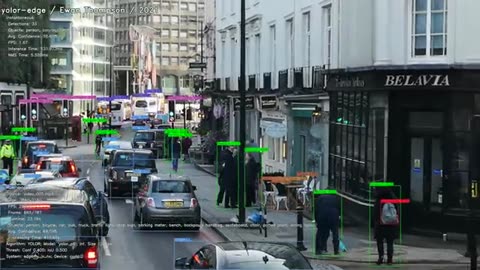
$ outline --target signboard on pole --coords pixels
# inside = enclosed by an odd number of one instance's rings
[[[206,63],[202,63],[194,62],[193,63],[189,63],[189,68],[195,69],[199,69],[206,68],[207,64],[206,66]]]

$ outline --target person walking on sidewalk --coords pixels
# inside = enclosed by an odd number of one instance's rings
[[[13,161],[15,157],[15,155],[13,147],[11,144],[11,140],[6,140],[4,145],[1,147],[0,152],[0,157],[3,161],[3,169],[8,169],[9,171],[9,175],[12,176],[13,174]]]
[[[189,148],[190,148],[192,144],[192,140],[188,137],[187,137],[183,139],[182,144],[182,150],[184,157],[183,161],[184,160],[185,161],[189,160]]]
[[[315,202],[315,220],[317,228],[316,239],[316,255],[320,255],[323,253],[327,253],[327,242],[331,231],[332,234],[332,240],[334,252],[335,256],[339,254],[339,246],[340,242],[339,237],[340,211],[340,200],[338,195],[332,194],[325,194],[318,197]],[[328,187],[329,190],[334,188]]]
[[[178,161],[181,155],[181,145],[178,138],[174,138],[172,148],[172,168],[176,173],[178,170]]]
[[[100,154],[102,143],[102,137],[99,133],[96,137],[95,142],[96,148],[97,149],[95,150],[98,157]]]
[[[236,155],[234,158],[234,147],[230,147],[225,151],[224,162],[224,166],[223,179],[225,187],[226,192],[225,201],[225,208],[237,208],[237,182],[238,177],[237,172],[237,163],[236,165],[237,160]]]
[[[258,187],[257,181],[258,177],[258,168],[257,163],[255,159],[251,153],[247,153],[249,154],[246,154],[246,207],[250,207],[253,205],[251,204],[256,204],[256,190]]]
[[[384,262],[384,239],[387,243],[387,264],[393,264],[394,245],[394,241],[398,236],[399,216],[395,204],[391,203],[382,203],[382,199],[393,199],[395,197],[390,189],[386,188],[378,188],[372,216],[373,219],[371,223],[374,228],[374,236],[376,240],[378,253],[378,259],[377,264],[379,265]]]
[[[223,157],[228,154],[226,149],[225,152],[221,153],[220,156],[219,160],[217,161],[218,167],[218,181],[219,191],[217,197],[217,206],[218,206],[223,202],[225,193],[225,178],[224,174],[225,170],[225,163],[223,162],[225,158]]]

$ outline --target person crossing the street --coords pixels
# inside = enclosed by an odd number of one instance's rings
[[[98,157],[100,154],[100,152],[102,144],[102,137],[99,133],[96,137],[95,143],[96,145],[96,153]]]
[[[7,169],[8,167],[10,177],[12,174],[13,176],[13,161],[15,157],[15,154],[14,149],[11,143],[11,140],[6,140],[4,145],[1,147],[0,152],[0,158],[2,159],[3,163],[3,169]]]

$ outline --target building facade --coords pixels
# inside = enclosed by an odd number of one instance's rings
[[[329,179],[357,212],[368,218],[368,200],[373,193],[368,184],[374,181],[391,181],[402,188],[393,188],[397,196],[410,199],[411,203],[403,208],[406,227],[422,227],[444,231],[465,231],[465,219],[469,206],[477,207],[478,157],[474,149],[479,144],[475,122],[478,112],[480,39],[469,34],[477,28],[480,20],[475,12],[480,6],[476,1],[420,0],[385,1],[374,0],[370,1],[342,1],[339,11],[339,17],[342,21],[339,31],[339,68],[329,70],[327,88],[330,98],[330,116]]]
[[[123,72],[119,75],[121,88],[128,88],[128,93],[140,93],[141,87],[146,87],[138,82],[138,72],[133,68],[127,71],[129,66],[133,67],[131,58],[135,56],[135,48],[129,37],[130,25],[145,26],[155,29],[155,39],[156,47],[154,60],[160,64],[157,72],[159,84],[151,87],[156,88],[162,88],[165,95],[173,95],[177,94],[188,95],[192,94],[196,77],[201,75],[200,69],[189,69],[189,62],[200,62],[201,50],[200,42],[202,33],[205,9],[205,0],[149,0],[145,1],[133,0],[121,0],[115,5],[122,8],[141,10],[147,8],[157,11],[151,14],[142,14],[138,12],[131,14],[119,14],[115,20],[116,28],[116,41],[119,45],[116,51],[116,63]]]
[[[269,152],[263,155],[263,170],[269,172],[282,172],[286,175],[294,175],[302,171],[314,171],[319,173],[322,185],[326,186],[328,171],[328,120],[329,109],[328,96],[325,91],[324,74],[326,69],[338,67],[338,45],[336,41],[338,21],[331,19],[338,8],[330,1],[318,1],[312,0],[296,1],[251,0],[246,2],[246,44],[247,136],[263,146],[269,148]],[[240,71],[240,1],[217,1],[216,26],[218,34],[216,42],[217,58],[217,83],[219,91],[230,97],[231,118],[230,125],[230,140],[239,140],[239,117],[235,110],[239,105],[238,91]]]

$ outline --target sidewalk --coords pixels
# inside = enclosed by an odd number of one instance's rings
[[[267,217],[267,222],[273,222],[267,229],[267,237],[257,228],[236,225],[231,221],[238,213],[238,209],[226,209],[216,205],[216,198],[218,190],[216,178],[210,172],[206,172],[200,167],[189,163],[181,162],[178,174],[188,176],[197,188],[196,194],[202,209],[202,219],[228,240],[259,241],[288,242],[296,245],[297,237],[297,217],[295,212],[268,210]],[[404,234],[401,240],[402,245],[395,245],[395,256],[403,263],[415,264],[422,263],[445,264],[469,264],[469,259],[464,257],[465,243],[444,242],[440,239],[409,235]],[[369,263],[377,260],[376,243],[369,240],[368,228],[364,226],[349,226],[343,228],[342,239],[349,251],[338,256],[314,256],[314,244],[316,229],[314,223],[303,217],[304,227],[304,244],[307,250],[303,252],[307,258],[315,260],[338,260],[356,263]],[[170,163],[166,161],[157,161],[158,171],[170,172]],[[246,212],[247,217],[257,209],[247,207]],[[331,243],[328,250],[332,251]],[[203,169],[208,170],[208,166]]]

